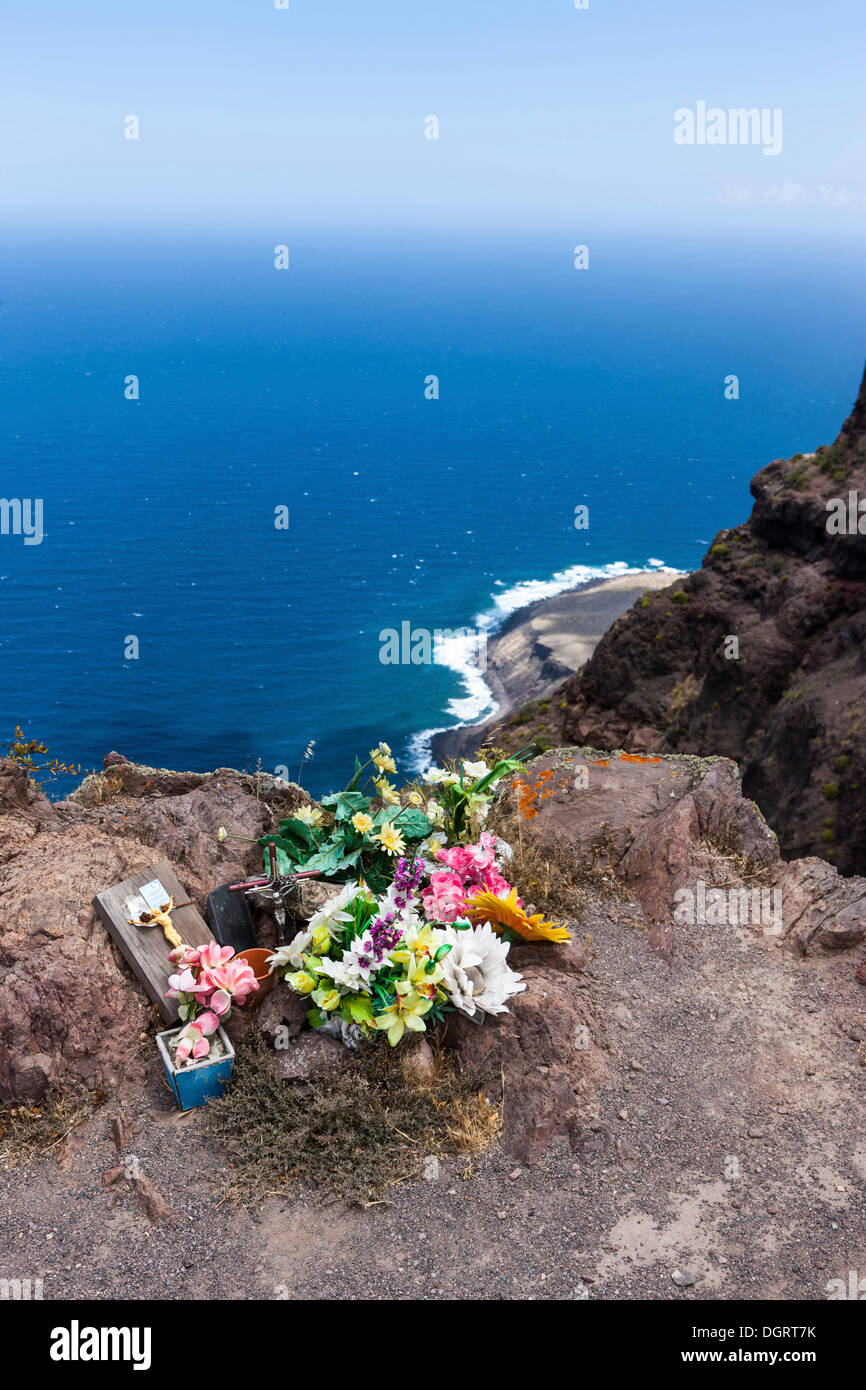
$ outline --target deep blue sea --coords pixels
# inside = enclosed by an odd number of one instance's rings
[[[716,531],[749,515],[749,479],[766,461],[833,440],[854,398],[864,364],[866,281],[859,247],[762,234],[711,238],[595,237],[588,271],[575,271],[568,240],[354,235],[301,233],[291,239],[291,270],[273,269],[273,233],[7,237],[0,245],[0,497],[44,499],[44,541],[27,547],[20,536],[0,536],[0,744],[8,743],[17,722],[63,760],[95,766],[115,747],[134,760],[180,768],[297,768],[309,740],[317,743],[304,780],[318,794],[346,782],[354,754],[385,738],[404,762],[419,755],[418,733],[483,711],[484,693],[447,666],[382,665],[379,632],[387,627],[456,628],[618,566],[695,568]],[[725,400],[724,379],[739,376],[740,399]],[[123,398],[129,374],[140,379],[140,400]],[[429,374],[440,377],[439,400],[424,399]],[[589,506],[589,530],[573,526],[578,504]],[[278,506],[289,508],[289,530],[273,525]],[[138,637],[139,659],[124,658],[129,636]]]

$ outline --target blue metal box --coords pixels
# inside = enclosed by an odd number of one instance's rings
[[[204,1104],[207,1100],[221,1096],[225,1084],[231,1077],[235,1055],[233,1046],[221,1025],[216,1034],[225,1051],[220,1058],[195,1062],[177,1069],[174,1066],[167,1044],[168,1039],[181,1031],[180,1027],[158,1033],[156,1039],[165,1069],[174,1095],[180,1109],[185,1111]]]

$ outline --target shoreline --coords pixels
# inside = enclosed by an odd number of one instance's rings
[[[489,638],[486,669],[482,674],[495,703],[495,710],[479,721],[428,732],[426,738],[434,764],[440,765],[445,759],[472,756],[490,732],[528,701],[545,697],[587,662],[604,633],[647,591],[665,589],[687,573],[679,570],[654,568],[591,581],[549,597],[538,599],[510,614],[501,627]]]

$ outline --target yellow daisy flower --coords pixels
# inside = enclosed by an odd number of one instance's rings
[[[395,787],[384,776],[382,777],[373,779],[376,787],[382,800],[387,804],[396,805],[400,804],[400,799]]]
[[[405,842],[399,830],[389,823],[385,823],[375,837],[390,856],[399,855],[405,851]]]
[[[571,939],[571,934],[566,928],[551,922],[544,922],[542,913],[529,916],[517,902],[517,888],[512,888],[507,898],[503,899],[488,891],[478,893],[465,900],[466,915],[474,925],[489,922],[494,931],[501,932],[506,927],[527,940],[545,939],[554,942],[561,942]]]
[[[386,743],[380,742],[377,748],[370,750],[370,755],[371,759],[380,772],[396,773],[397,770],[395,761],[391,755],[391,749]]]

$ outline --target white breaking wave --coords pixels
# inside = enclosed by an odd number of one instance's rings
[[[523,580],[491,596],[493,605],[475,616],[473,629],[454,630],[450,636],[436,642],[434,648],[434,663],[454,671],[462,685],[461,693],[449,700],[443,712],[453,722],[414,734],[410,739],[408,755],[411,771],[425,771],[432,763],[432,741],[436,734],[485,721],[497,714],[499,707],[479,665],[477,632],[485,629],[491,638],[514,613],[539,601],[573,589],[591,586],[613,578],[644,573],[668,573],[674,576],[684,572],[668,566],[661,560],[650,558],[644,566],[630,566],[622,560],[601,566],[577,564],[557,572],[549,580]]]

